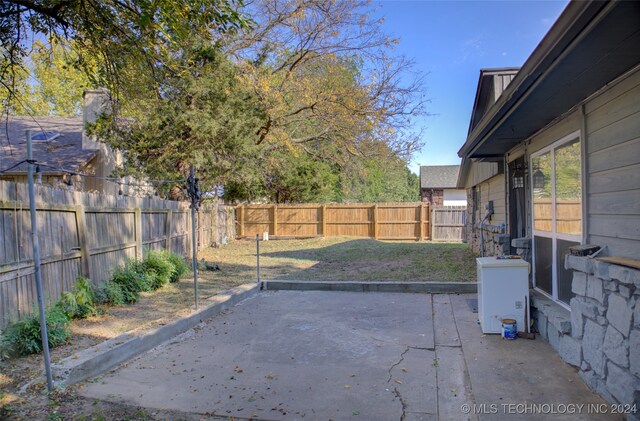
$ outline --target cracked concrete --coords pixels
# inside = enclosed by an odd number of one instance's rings
[[[339,420],[356,418],[363,420],[404,420],[403,410],[436,413],[435,400],[430,398],[435,392],[435,379],[430,362],[434,353],[431,296],[426,294],[305,292],[267,292],[243,302],[232,310],[213,318],[191,335],[186,335],[137,358],[118,370],[85,385],[80,392],[87,396],[140,406],[199,414],[270,420]]]
[[[114,371],[85,384],[79,391],[87,397],[120,402],[144,407],[178,411],[198,419],[228,418],[262,420],[378,420],[385,421],[450,420],[489,421],[507,419],[561,420],[573,418],[551,414],[546,416],[523,414],[514,416],[500,411],[502,403],[604,403],[601,398],[589,391],[572,368],[562,362],[557,354],[544,341],[504,341],[496,335],[483,335],[465,300],[474,295],[332,292],[310,291],[300,292],[281,291],[262,293],[203,323],[192,330],[140,356]],[[461,413],[462,404],[489,409],[498,404],[496,413]],[[615,419],[608,415],[579,414],[579,420]]]

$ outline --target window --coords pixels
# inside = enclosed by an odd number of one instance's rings
[[[568,304],[573,295],[571,291],[572,273],[564,268],[564,257],[569,247],[580,244],[582,237],[582,196],[581,173],[581,144],[578,132],[562,139],[550,146],[532,155],[530,180],[532,193],[533,255],[534,285],[554,299],[563,303]]]

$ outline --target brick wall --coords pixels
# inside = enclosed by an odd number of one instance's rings
[[[428,203],[433,206],[442,206],[444,201],[444,194],[443,190],[425,189],[421,189],[421,202]]]

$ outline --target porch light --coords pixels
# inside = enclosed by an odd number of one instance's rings
[[[517,165],[513,173],[512,182],[512,186],[515,190],[516,189],[524,188],[524,176],[521,165]]]
[[[533,188],[536,189],[543,189],[545,186],[546,181],[545,178],[544,173],[539,169],[538,169],[534,172],[533,177]]]

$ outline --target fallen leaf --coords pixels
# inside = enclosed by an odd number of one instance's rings
[[[403,384],[403,382],[399,380],[395,380],[396,383],[399,384]]]

